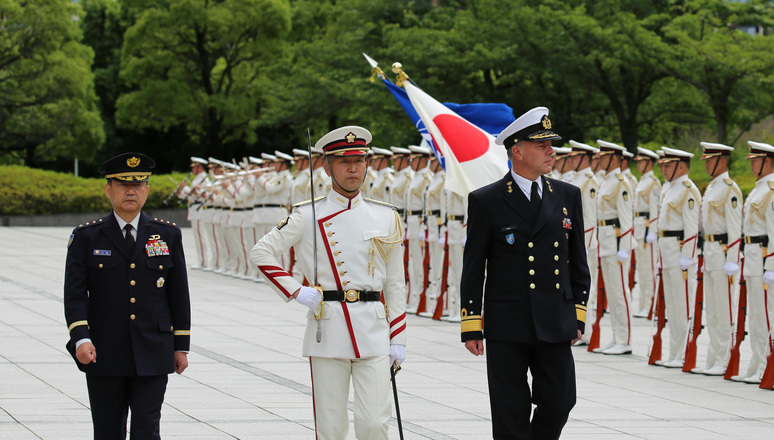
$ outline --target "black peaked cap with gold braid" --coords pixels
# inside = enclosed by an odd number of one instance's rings
[[[105,174],[105,178],[123,182],[143,182],[148,181],[152,169],[156,164],[154,160],[150,157],[141,153],[128,152],[120,154],[106,161],[100,166],[98,172]]]

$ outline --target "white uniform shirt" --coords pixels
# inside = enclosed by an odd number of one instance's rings
[[[594,249],[598,247],[597,230],[599,183],[590,168],[587,167],[575,173],[569,182],[581,189],[584,225],[585,245],[587,249]]]
[[[743,222],[742,230],[745,237],[768,236],[768,245],[765,255],[761,246],[749,245],[745,247],[745,263],[744,272],[745,276],[762,276],[764,270],[774,271],[774,258],[766,258],[774,246],[774,174],[770,174],[759,179],[744,203]],[[765,265],[761,266],[765,257]]]
[[[718,241],[705,241],[704,248],[705,264],[706,270],[722,270],[725,262],[739,263],[743,199],[742,194],[737,184],[729,177],[728,172],[724,172],[712,180],[706,189],[702,198],[701,209],[701,230],[704,235],[728,234],[728,239],[724,244],[727,248],[727,253]]]
[[[660,237],[658,242],[663,268],[670,268],[678,266],[680,257],[684,257],[692,259],[696,256],[697,238],[699,231],[699,208],[701,204],[701,196],[697,187],[685,174],[672,182],[664,195],[659,211],[658,228],[660,233],[667,231],[682,231],[683,243],[676,237]]]
[[[618,167],[606,174],[605,180],[601,182],[598,196],[598,222],[617,219],[619,223],[619,228],[610,225],[604,226],[598,226],[599,256],[604,257],[615,255],[620,250],[630,250],[637,246],[633,236],[633,216],[632,212],[633,204],[633,195],[628,182]]]

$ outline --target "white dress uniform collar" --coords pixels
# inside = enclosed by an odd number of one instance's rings
[[[689,180],[689,178],[688,174],[686,174],[681,176],[671,183],[676,187],[678,187],[678,183],[679,184],[686,180]]]
[[[327,197],[328,200],[344,209],[351,209],[358,206],[363,203],[363,199],[362,192],[358,192],[356,196],[350,199],[342,195],[333,189],[331,189]]]
[[[769,181],[770,181],[774,180],[774,173],[772,173],[758,179],[756,182],[756,188],[763,185],[767,185]]]

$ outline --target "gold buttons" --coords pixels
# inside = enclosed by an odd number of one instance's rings
[[[131,314],[130,316],[130,320],[135,320],[135,318],[136,318],[134,314]]]
[[[554,247],[558,247],[559,245],[558,241],[557,243],[556,241],[554,244]]]
[[[130,303],[135,303],[136,301],[136,297],[135,299],[134,297],[130,299]]]
[[[557,290],[560,289],[560,284],[558,283],[557,282],[556,287]]]
[[[533,283],[530,284],[530,289],[535,289],[535,284]]]
[[[345,286],[349,284],[351,282],[349,281],[344,281],[341,283]]]
[[[130,283],[131,286],[135,286],[136,284],[135,280],[131,280]]]
[[[339,274],[340,276],[344,276],[347,272],[348,271],[340,271]]]
[[[326,234],[330,237],[336,233],[332,231],[330,231]]]
[[[559,275],[559,271],[557,268],[555,271],[555,275]]]
[[[529,248],[533,248],[534,245],[533,242],[529,242],[528,245]]]
[[[170,331],[173,331],[174,329],[174,327],[172,326],[170,326]]]
[[[529,256],[528,260],[531,262],[534,261],[534,257],[533,256]]]
[[[163,265],[159,265],[159,269],[161,270],[165,267]]]
[[[103,264],[100,263],[98,266],[99,268],[103,268]]]
[[[554,261],[559,261],[559,256],[557,255],[555,255],[554,259],[556,260]]]
[[[334,256],[338,256],[341,252],[339,251],[334,251]]]
[[[333,223],[329,222],[326,222],[323,224],[327,227],[328,227]]]
[[[337,266],[341,266],[343,263],[343,261],[338,261],[340,262],[336,262],[336,264]]]
[[[131,263],[130,266],[131,269],[134,269],[136,267],[135,263]]]
[[[535,273],[535,272],[532,268],[529,272],[529,275],[534,275]]]
[[[331,244],[331,246],[335,246],[337,243],[338,242],[332,241]]]

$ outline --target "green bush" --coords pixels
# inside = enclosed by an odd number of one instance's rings
[[[110,211],[111,207],[104,191],[105,178],[79,178],[70,174],[36,169],[20,166],[0,166],[0,184],[4,189],[0,194],[0,215],[29,215],[71,213],[104,212]],[[183,208],[174,198],[168,207],[162,203],[175,188],[175,183],[171,180],[180,181],[185,177],[184,173],[174,173],[170,175],[152,175],[150,179],[151,190],[145,205],[146,209]]]

